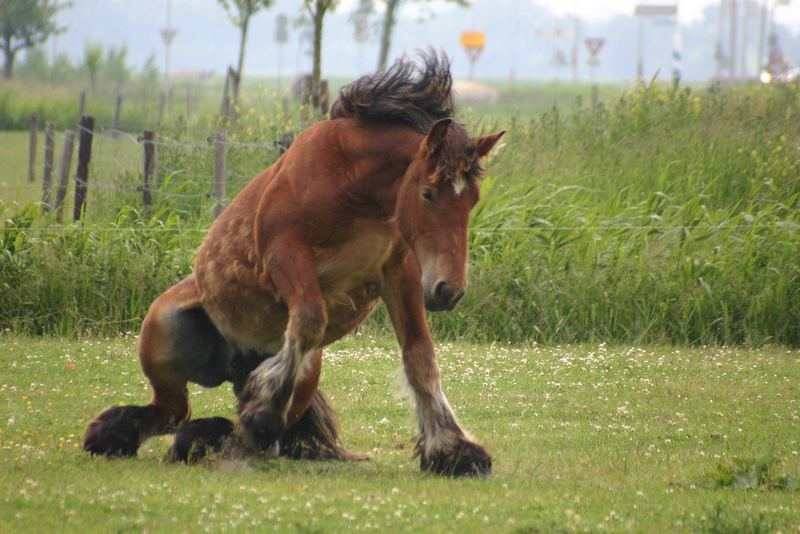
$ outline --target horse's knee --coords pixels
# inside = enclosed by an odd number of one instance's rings
[[[322,341],[327,325],[327,312],[323,301],[306,302],[297,305],[291,310],[287,333],[292,340],[298,345],[297,350],[303,353],[315,347]]]

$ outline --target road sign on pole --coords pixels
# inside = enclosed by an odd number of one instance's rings
[[[470,79],[472,79],[474,74],[474,66],[481,54],[485,46],[485,33],[478,31],[465,31],[461,33],[460,40],[461,45],[464,49],[470,62]]]
[[[597,57],[602,49],[605,43],[605,39],[596,37],[586,37],[584,42],[589,53],[591,57]]]
[[[598,58],[600,52],[604,46],[605,42],[605,38],[595,37],[588,37],[583,40],[590,57],[587,62],[590,68],[590,76],[593,82],[594,78],[594,68],[600,64],[599,57]]]

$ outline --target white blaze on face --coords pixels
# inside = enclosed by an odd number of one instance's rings
[[[466,187],[466,181],[464,178],[460,177],[453,181],[453,187],[455,191],[456,196],[460,196],[460,195]]]
[[[433,295],[436,283],[444,278],[442,273],[445,262],[442,255],[436,255],[431,257],[430,256],[420,263],[422,274],[422,283],[424,291],[430,295]]]

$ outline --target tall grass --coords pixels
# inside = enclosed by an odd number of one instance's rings
[[[696,93],[651,85],[625,94],[621,99],[596,110],[581,108],[566,114],[557,109],[532,120],[512,123],[509,147],[495,164],[472,222],[473,286],[461,312],[454,316],[435,316],[435,326],[453,336],[465,335],[481,339],[534,339],[547,342],[597,340],[696,343],[800,343],[800,98],[796,86]]]
[[[795,85],[695,91],[652,85],[640,87],[594,109],[581,104],[536,115],[482,112],[463,116],[476,132],[499,120],[508,131],[506,148],[493,162],[471,225],[471,285],[466,298],[453,313],[430,316],[438,337],[484,340],[534,340],[547,343],[589,341],[698,344],[800,344],[800,93]],[[209,201],[182,202],[169,192],[198,193],[209,188],[210,151],[188,152],[163,146],[159,155],[161,197],[151,220],[137,215],[110,197],[92,222],[114,221],[110,234],[81,228],[55,234],[21,232],[6,224],[0,268],[3,283],[15,288],[0,295],[0,325],[31,332],[71,333],[86,328],[108,331],[133,329],[153,296],[190,270],[190,259],[200,239],[199,232],[153,232],[149,227],[206,228],[212,221]],[[246,142],[266,142],[300,123],[276,110],[273,116],[246,113],[234,138]],[[233,152],[228,158],[241,187],[246,179],[275,159],[272,151]],[[61,285],[54,274],[79,269],[100,293],[113,296],[106,305],[87,287],[78,291],[71,273]],[[179,123],[168,133],[174,139],[190,138],[190,129]],[[387,325],[384,313],[378,312],[372,324]],[[38,225],[26,211],[25,224]],[[59,257],[78,258],[58,265]]]

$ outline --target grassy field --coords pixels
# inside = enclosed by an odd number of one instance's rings
[[[800,351],[775,348],[754,349],[716,348],[618,348],[602,345],[540,347],[534,344],[446,344],[438,346],[445,390],[462,422],[495,456],[494,476],[477,480],[449,480],[421,474],[411,455],[415,427],[399,384],[399,360],[393,340],[365,335],[347,338],[326,352],[321,386],[339,412],[346,445],[371,457],[370,462],[353,464],[281,460],[228,463],[215,458],[200,466],[171,465],[162,461],[170,438],[146,441],[137,459],[112,461],[90,458],[78,448],[85,423],[109,404],[146,402],[150,392],[136,360],[134,336],[72,340],[22,337],[8,332],[0,335],[0,451],[0,532],[264,530],[311,532],[361,531],[470,532],[800,532],[800,501],[795,479],[800,475]],[[232,415],[234,403],[231,390],[192,388],[193,416]]]

